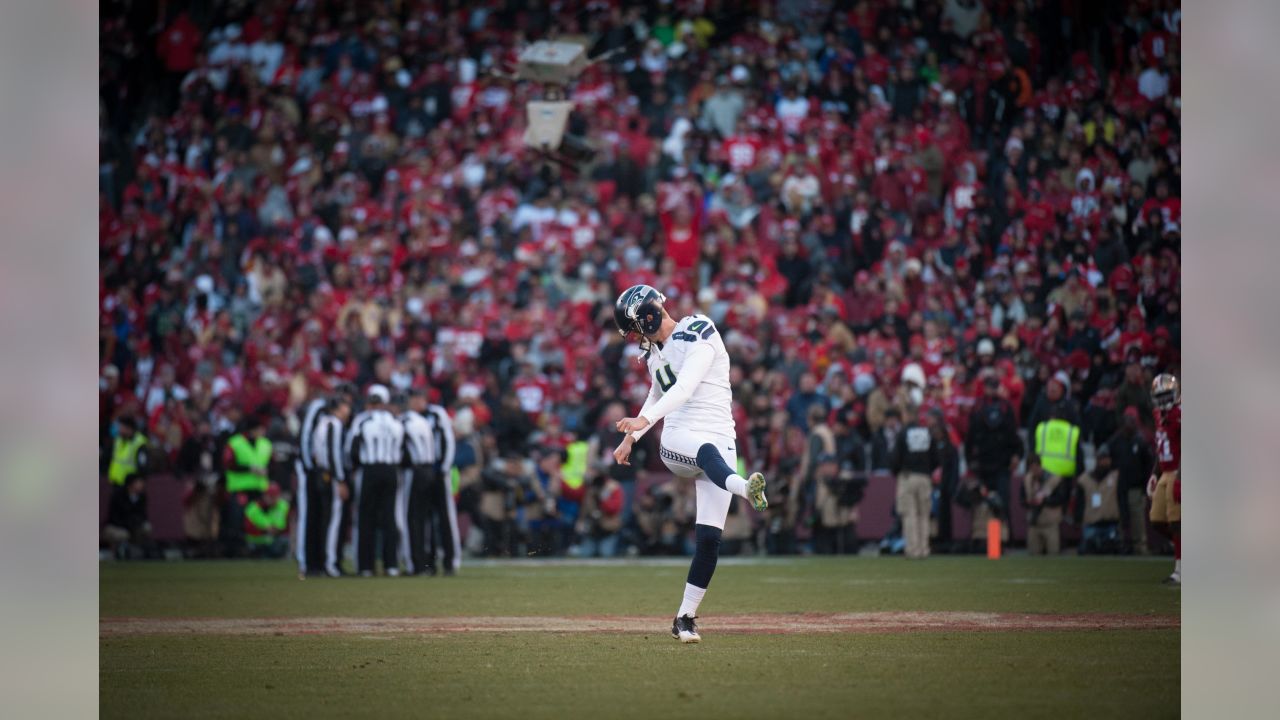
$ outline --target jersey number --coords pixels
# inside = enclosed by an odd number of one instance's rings
[[[1163,431],[1156,432],[1156,442],[1158,455],[1158,459],[1163,462],[1171,462],[1174,460],[1170,441],[1168,435]]]
[[[687,330],[693,333],[699,334],[703,340],[707,339],[716,332],[715,326],[705,320],[697,320],[689,325]]]
[[[666,364],[664,367],[659,369],[656,374],[656,379],[661,389],[665,392],[669,391],[675,384],[677,379],[675,373],[670,366],[670,364]]]

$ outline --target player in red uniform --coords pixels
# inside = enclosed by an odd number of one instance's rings
[[[1180,522],[1181,518],[1180,497],[1180,435],[1181,423],[1180,386],[1176,377],[1169,374],[1160,374],[1153,380],[1152,389],[1153,404],[1156,411],[1156,443],[1158,474],[1154,472],[1149,480],[1147,490],[1152,502],[1150,517],[1155,529],[1171,538],[1175,552],[1175,569],[1165,582],[1174,585],[1180,585]]]

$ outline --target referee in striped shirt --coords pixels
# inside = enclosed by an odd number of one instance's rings
[[[422,413],[430,426],[437,452],[433,464],[436,480],[431,483],[427,509],[427,568],[434,568],[438,552],[441,556],[444,575],[453,575],[460,566],[461,548],[455,501],[453,496],[451,472],[453,467],[456,445],[450,416],[443,406],[436,404],[429,404]]]
[[[408,574],[435,575],[434,556],[427,557],[428,508],[434,493],[434,486],[440,482],[436,466],[438,451],[433,427],[421,413],[427,409],[427,400],[421,388],[410,391],[407,409],[399,418],[405,429],[404,443],[408,467],[404,470],[397,501],[397,522],[401,543],[401,558]]]
[[[314,502],[320,504],[320,509],[315,514],[315,525],[307,524],[306,537],[317,536],[317,547],[315,551],[308,549],[308,561],[317,566],[323,561],[323,572],[330,577],[341,577],[340,534],[344,517],[344,508],[350,494],[349,486],[346,480],[345,461],[343,449],[343,425],[350,417],[351,398],[343,393],[332,398],[326,411],[319,416],[312,437],[311,449],[317,481],[317,491],[314,496]],[[305,508],[299,507],[299,517],[305,516]]]
[[[380,536],[384,571],[389,576],[399,576],[397,559],[398,543],[395,516],[398,470],[402,463],[404,427],[387,408],[391,395],[385,386],[376,383],[368,389],[366,410],[354,419],[346,439],[346,453],[354,470],[354,485],[355,521],[353,529],[358,573],[363,577],[371,577],[374,573],[375,542]]]
[[[341,423],[349,418],[350,404],[349,390],[341,387],[332,397],[318,396],[305,406],[298,438],[299,455],[295,462],[297,513],[297,533],[295,553],[300,576],[324,574],[329,566],[325,549],[331,518],[336,509],[339,521],[341,516],[341,499],[335,502],[333,480],[335,471],[331,459],[324,457],[336,449],[341,460],[342,436]],[[341,414],[336,435],[327,443],[323,439],[317,445],[318,429],[327,420],[333,420],[335,414]],[[332,438],[326,432],[324,438]],[[340,471],[342,463],[337,462]]]
[[[323,413],[328,403],[328,398],[322,395],[314,398],[305,406],[298,436],[299,457],[294,462],[297,506],[297,532],[295,555],[300,576],[315,575],[319,569],[315,565],[314,558],[319,549],[319,538],[315,533],[315,515],[321,503],[316,500],[315,465],[311,450],[312,437],[318,417]],[[309,565],[308,556],[314,561]]]

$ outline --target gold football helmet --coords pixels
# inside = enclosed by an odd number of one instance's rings
[[[1167,410],[1180,403],[1180,384],[1177,378],[1171,374],[1164,373],[1155,377],[1152,382],[1152,396],[1154,407],[1162,411]]]

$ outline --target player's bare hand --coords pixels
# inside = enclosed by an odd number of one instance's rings
[[[347,483],[337,483],[337,491],[340,498],[343,502],[348,501],[350,493]]]
[[[614,452],[615,461],[621,465],[630,466],[629,459],[635,439],[631,435],[626,435]]]
[[[616,427],[618,431],[625,433],[635,432],[643,429],[649,425],[649,421],[643,417],[635,417],[633,418],[624,418],[617,423]]]

